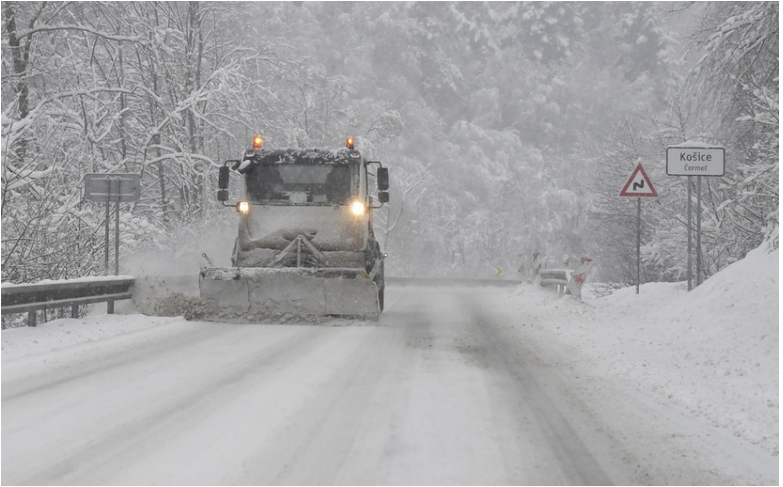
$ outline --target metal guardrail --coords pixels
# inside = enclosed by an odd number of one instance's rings
[[[89,280],[84,279],[56,281],[48,283],[22,284],[16,285],[3,285],[0,291],[2,302],[2,314],[28,313],[28,326],[36,326],[36,311],[46,309],[71,307],[71,317],[78,317],[78,309],[80,305],[107,302],[107,313],[112,314],[114,310],[114,301],[132,299],[135,277],[97,277]]]

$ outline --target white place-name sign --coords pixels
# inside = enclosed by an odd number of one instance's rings
[[[669,146],[666,152],[666,167],[667,175],[672,176],[723,176],[725,172],[725,149],[718,147],[695,147]]]

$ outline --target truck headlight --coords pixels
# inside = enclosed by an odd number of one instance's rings
[[[250,205],[248,201],[240,201],[237,205],[237,211],[242,215],[246,215],[249,213]]]
[[[350,207],[351,211],[354,215],[359,216],[363,215],[366,211],[366,207],[364,203],[360,201],[355,201],[353,202],[352,202]]]

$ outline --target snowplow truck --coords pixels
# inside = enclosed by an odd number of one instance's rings
[[[223,319],[290,316],[305,317],[334,316],[377,320],[384,305],[384,256],[373,230],[373,211],[388,201],[389,172],[379,161],[367,161],[354,146],[353,138],[347,138],[346,147],[337,150],[315,149],[262,149],[262,137],[257,136],[241,160],[227,160],[219,170],[218,199],[225,206],[235,206],[239,214],[239,228],[232,256],[232,268],[206,267],[201,269],[199,283],[201,299],[213,305]],[[228,186],[231,170],[242,176],[242,193],[239,203],[229,204]],[[377,190],[375,198],[370,195],[373,167]]]

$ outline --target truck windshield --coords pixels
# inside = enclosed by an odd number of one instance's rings
[[[271,165],[257,166],[246,172],[245,177],[248,198],[255,202],[272,202],[276,201],[293,203],[336,204],[347,204],[352,193],[351,166],[345,165],[314,165],[292,164]]]

